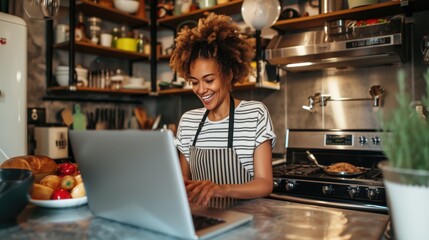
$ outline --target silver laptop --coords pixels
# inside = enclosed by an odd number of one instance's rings
[[[191,206],[188,201],[179,162],[177,150],[174,145],[172,132],[167,131],[111,130],[99,130],[95,131],[70,131],[70,139],[75,159],[79,165],[87,193],[89,209],[97,216],[147,229],[180,238],[191,239],[209,238],[248,222],[252,220],[252,215],[228,210]]]

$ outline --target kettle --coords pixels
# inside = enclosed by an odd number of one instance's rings
[[[60,0],[24,0],[23,2],[24,10],[28,17],[32,19],[39,20],[45,20],[54,18],[57,14],[60,6]]]

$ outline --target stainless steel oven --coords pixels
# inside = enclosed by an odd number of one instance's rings
[[[274,184],[273,193],[269,196],[273,198],[326,206],[375,212],[387,213],[386,195],[381,171],[377,168],[377,164],[385,158],[382,149],[383,138],[381,133],[375,130],[298,130],[288,129],[286,136],[286,159],[274,161],[273,168]],[[320,165],[328,166],[343,163],[365,170],[356,174],[344,175],[328,174],[325,169],[315,165],[309,158],[309,153],[313,154]]]

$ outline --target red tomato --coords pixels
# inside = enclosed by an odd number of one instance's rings
[[[70,163],[63,163],[59,165],[57,172],[57,174],[61,176],[74,174],[76,170],[76,166],[74,164]]]
[[[67,199],[72,198],[71,193],[68,191],[64,189],[60,189],[62,188],[54,190],[51,196],[51,199],[54,200]]]
[[[367,19],[366,22],[367,25],[377,24],[378,23],[378,19]]]

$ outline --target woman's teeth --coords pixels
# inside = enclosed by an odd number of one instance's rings
[[[200,97],[204,100],[203,101],[207,102],[210,101],[213,95],[208,95],[210,96],[204,96]]]

